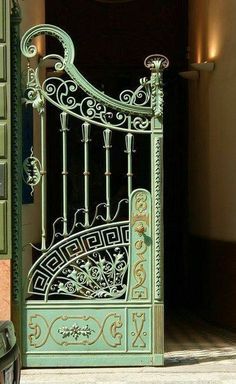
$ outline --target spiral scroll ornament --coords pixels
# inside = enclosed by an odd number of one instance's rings
[[[73,63],[75,54],[74,45],[72,40],[68,34],[60,28],[53,25],[47,24],[41,24],[32,28],[25,33],[22,38],[21,43],[21,50],[23,55],[29,59],[35,56],[39,53],[36,45],[32,44],[32,40],[36,37],[40,35],[47,35],[55,37],[60,41],[64,49],[64,57],[62,61],[63,64],[59,67],[61,71],[68,63]],[[62,58],[58,54],[58,58]]]
[[[153,115],[153,111],[150,105],[150,98],[151,94],[150,85],[150,80],[146,78],[141,78],[139,87],[134,91],[127,90],[122,92],[119,99],[115,99],[107,95],[103,92],[95,88],[79,71],[74,64],[75,49],[72,41],[69,35],[61,29],[55,26],[48,24],[41,24],[28,30],[24,35],[21,42],[21,49],[24,56],[29,60],[41,52],[38,51],[37,43],[32,42],[34,38],[40,35],[47,35],[55,37],[62,45],[64,51],[62,55],[52,53],[40,58],[40,60],[34,71],[35,85],[31,84],[30,96],[34,98],[35,102],[33,106],[37,108],[44,98],[60,109],[84,121],[98,125],[104,127],[108,124],[114,129],[126,131],[136,129],[140,132],[148,133],[146,121],[150,119]],[[41,69],[48,60],[54,60],[54,66],[56,71],[64,71],[64,76],[68,76],[68,80],[64,79],[56,83],[56,77],[49,77],[45,82],[41,83]],[[85,112],[84,110],[87,97],[90,99]],[[138,123],[137,117],[141,118],[141,124]],[[91,117],[95,114],[96,118]]]

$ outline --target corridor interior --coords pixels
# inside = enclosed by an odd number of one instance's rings
[[[167,311],[165,322],[165,366],[186,365],[190,365],[202,363],[208,363],[225,362],[227,364],[236,363],[236,333],[214,325],[206,321],[186,310],[174,311]]]

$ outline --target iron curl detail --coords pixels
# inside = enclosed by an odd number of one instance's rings
[[[154,54],[147,56],[144,62],[145,67],[150,69],[151,70],[161,71],[169,67],[169,61],[167,57],[163,55],[159,54]]]
[[[132,122],[134,129],[139,130],[147,130],[145,129],[150,128],[150,122],[148,118],[136,117],[135,117]]]
[[[32,44],[32,40],[39,35],[47,35],[55,37],[61,43],[64,50],[63,57],[56,54],[52,54],[42,57],[36,70],[37,74],[37,84],[40,85],[38,74],[41,65],[48,59],[54,59],[56,62],[54,66],[56,70],[60,71],[64,70],[73,82],[74,81],[81,90],[101,104],[117,112],[120,112],[127,115],[152,117],[152,111],[151,107],[144,106],[145,103],[136,103],[134,98],[130,104],[113,98],[107,95],[103,92],[97,89],[85,79],[76,67],[75,68],[74,61],[75,51],[73,43],[69,35],[64,31],[58,27],[48,24],[41,24],[28,30],[21,39],[21,49],[24,56],[30,59],[37,54],[41,54],[38,50],[37,45]],[[142,94],[142,93],[137,92],[137,101]]]
[[[140,85],[135,91],[129,90],[125,90],[120,93],[120,97],[119,97],[122,102],[132,105],[136,105],[143,106],[147,105],[149,103],[151,94],[150,89],[150,82],[148,78],[145,77],[140,79]]]
[[[60,41],[63,47],[64,51],[63,65],[60,66],[60,69],[64,68],[68,63],[73,63],[75,54],[74,45],[72,40],[68,34],[60,28],[56,26],[48,24],[40,24],[28,30],[23,36],[21,42],[21,50],[24,56],[30,59],[30,58],[34,57],[38,53],[38,49],[36,45],[32,44],[32,40],[36,37],[40,35],[47,35],[55,37]]]
[[[118,247],[104,252],[96,251],[90,256],[79,258],[76,262],[72,262],[64,276],[58,276],[54,281],[51,287],[49,295],[51,295],[55,292],[61,295],[67,295],[79,298],[92,299],[116,299],[123,296],[125,294],[127,286],[126,278],[128,267],[128,258],[127,247]]]

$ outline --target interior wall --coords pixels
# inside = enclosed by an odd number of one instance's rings
[[[26,274],[31,264],[32,248],[29,243],[38,244],[40,240],[40,191],[39,186],[36,186],[32,204],[22,204],[22,232],[23,264],[23,273]],[[21,35],[31,27],[45,22],[45,0],[34,0],[34,5],[28,1],[20,0],[19,2],[22,14],[22,20],[20,28]],[[33,131],[33,141],[34,155],[38,158],[40,158],[40,130],[38,113],[34,110],[33,123],[34,128]],[[38,48],[39,54],[43,55],[45,50],[44,43],[44,39],[41,37],[36,37],[35,42]],[[23,83],[26,82],[27,74],[27,60],[22,55],[22,79]],[[30,61],[33,68],[39,59],[38,55]]]
[[[192,294],[190,300],[201,308],[209,319],[231,327],[236,327],[236,313],[235,309],[236,287],[236,226],[236,153],[235,149],[236,135],[236,110],[235,106],[236,94],[236,56],[234,52],[236,44],[236,0],[189,0],[189,63],[209,61],[215,61],[215,68],[213,72],[200,72],[199,80],[189,81],[189,202],[190,250],[192,254],[189,279]]]

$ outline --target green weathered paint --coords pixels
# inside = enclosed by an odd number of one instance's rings
[[[68,77],[64,80],[50,77],[41,83],[40,70],[41,62],[36,69],[29,68],[28,99],[41,115],[41,158],[34,160],[39,164],[41,177],[42,242],[40,256],[30,269],[26,288],[29,298],[23,300],[24,312],[24,341],[23,362],[25,366],[62,366],[163,365],[164,310],[163,303],[163,249],[162,235],[163,231],[162,214],[162,146],[163,134],[162,119],[163,109],[162,72],[168,65],[168,60],[163,55],[151,55],[145,61],[145,66],[151,70],[151,79],[141,79],[139,87],[134,91],[126,90],[121,93],[118,101],[95,89],[80,73],[73,63],[74,57],[74,46],[69,36],[60,28],[50,25],[39,25],[29,30],[22,38],[21,47],[23,54],[30,59],[37,53],[37,49],[32,43],[32,39],[39,34],[48,34],[58,38],[64,49],[64,57],[54,54],[43,57],[42,62],[48,59],[56,59],[55,69],[64,71]],[[47,210],[46,195],[46,128],[44,116],[46,101],[57,107],[61,115],[62,149],[62,217],[57,218],[53,224],[54,233],[51,243],[47,240],[45,227]],[[84,207],[78,208],[74,215],[74,223],[70,229],[67,224],[67,142],[68,118],[69,114],[83,121],[81,129],[84,155]],[[105,155],[105,203],[99,203],[92,213],[89,202],[90,148],[90,131],[96,126],[100,128],[104,143]],[[111,215],[111,140],[113,129],[124,133],[127,158],[127,196],[120,200],[115,215]],[[151,192],[141,188],[133,190],[132,180],[133,172],[132,156],[136,134],[150,135],[151,169]],[[128,219],[119,218],[120,205],[124,202],[129,202]],[[75,92],[80,89],[87,95],[81,99]],[[106,211],[104,216],[98,213],[102,206]],[[29,178],[37,171],[32,168],[29,172]],[[62,230],[56,231],[58,224]]]
[[[152,212],[151,195],[148,191],[140,189],[141,190],[134,190],[130,197],[130,214],[129,212],[130,224],[129,230],[130,236],[130,263],[133,269],[133,273],[130,274],[129,289],[129,300],[132,302],[147,302],[151,303],[152,299],[152,281],[151,277],[152,263],[152,221],[151,223]]]
[[[67,221],[68,210],[67,205],[68,207],[67,181],[68,172],[67,165],[67,140],[68,124],[67,113],[63,112],[62,112],[60,116],[61,118],[61,122],[62,142],[62,170],[63,188],[62,192],[63,198],[63,236],[68,236]]]
[[[72,302],[63,303],[63,309],[61,302],[52,302],[49,309],[48,304],[40,304],[36,302],[29,302],[26,307],[28,330],[25,339],[27,354],[23,354],[23,364],[29,366],[100,366],[159,365],[163,365],[163,354],[155,351],[153,344],[152,324],[154,319],[153,309],[150,304],[120,304],[92,305],[76,304]]]
[[[10,81],[11,72],[10,65],[10,16],[9,1],[5,0],[0,0],[0,41],[1,45],[0,52],[0,142],[0,169],[1,167],[0,176],[1,189],[0,202],[0,259],[8,259],[12,257],[12,231],[11,224],[12,218],[11,211],[12,207],[11,196],[11,122],[10,91],[11,86]]]

